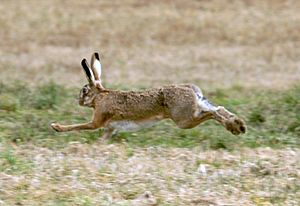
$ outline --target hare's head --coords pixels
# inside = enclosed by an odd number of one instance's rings
[[[105,90],[101,83],[101,65],[99,55],[98,53],[94,53],[92,56],[91,61],[91,68],[88,64],[86,59],[81,60],[81,64],[85,72],[88,82],[88,84],[84,85],[80,92],[79,97],[79,103],[81,106],[85,106],[92,107],[96,95],[103,90]]]
[[[82,106],[86,106],[91,107],[93,104],[94,99],[97,93],[97,92],[92,86],[91,88],[89,84],[85,84],[87,85],[84,85],[82,89],[80,90],[79,97],[79,105]]]

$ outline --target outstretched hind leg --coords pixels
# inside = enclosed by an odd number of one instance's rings
[[[220,123],[229,131],[233,134],[236,135],[247,132],[246,131],[246,127],[245,122],[234,114],[228,111],[228,110],[221,106],[219,106],[213,113],[213,119],[214,119]]]
[[[246,131],[246,126],[244,122],[244,121],[239,118],[234,114],[228,111],[228,110],[221,106],[216,106],[214,105],[205,98],[202,94],[203,93],[197,93],[196,92],[197,102],[199,106],[199,111],[197,111],[197,116],[200,116],[204,113],[209,113],[210,115],[210,119],[214,119],[215,120],[221,124],[229,131],[233,134],[236,135],[247,132]],[[204,117],[203,121],[207,120]]]

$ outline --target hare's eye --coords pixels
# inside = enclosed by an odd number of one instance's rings
[[[85,95],[88,91],[87,88],[83,88],[83,92]]]

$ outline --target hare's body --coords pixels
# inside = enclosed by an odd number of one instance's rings
[[[94,108],[99,111],[104,115],[110,116],[111,121],[130,120],[135,121],[139,121],[147,119],[163,114],[164,110],[163,103],[163,96],[159,90],[153,89],[154,90],[140,91],[136,92],[130,91],[111,91],[98,94],[95,98],[95,104]]]
[[[197,94],[202,95],[200,88],[198,93],[191,88],[198,88],[193,85],[172,85],[143,91],[117,91],[99,92],[95,98],[93,107],[101,113],[100,117],[106,117],[105,126],[131,128],[136,128],[142,125],[155,122],[162,119],[171,118],[180,128],[190,128],[199,124],[199,115],[201,112],[205,113],[199,104]]]
[[[105,128],[104,137],[109,137],[115,130],[135,130],[146,125],[150,125],[160,120],[169,118],[173,120],[178,127],[185,129],[192,128],[209,119],[214,119],[219,122],[234,134],[244,133],[246,129],[243,121],[238,118],[233,114],[229,112],[223,107],[217,107],[211,104],[203,95],[200,89],[196,86],[192,84],[182,84],[165,86],[160,88],[155,88],[142,91],[123,91],[107,90],[101,85],[100,76],[94,77],[95,74],[101,74],[101,68],[96,72],[92,72],[98,68],[93,68],[93,65],[100,65],[95,59],[99,60],[96,54],[92,57],[92,71],[88,66],[84,59],[82,63],[87,75],[90,84],[84,86],[80,93],[79,103],[80,105],[94,108],[94,116],[92,121],[86,124],[72,125],[61,125],[54,123],[51,126],[57,131],[66,131],[86,129],[90,129]]]

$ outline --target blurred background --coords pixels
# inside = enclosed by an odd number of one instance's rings
[[[51,0],[47,1],[31,0],[0,0],[0,205],[131,205],[135,206],[154,205],[299,205],[300,187],[300,40],[300,0],[211,0],[113,0],[109,1],[101,0]],[[114,89],[134,90],[174,83],[196,83],[211,101],[218,105],[223,105],[243,118],[248,126],[248,133],[237,137],[230,134],[221,126],[211,120],[192,130],[180,130],[170,121],[163,121],[153,127],[136,132],[121,132],[107,142],[99,141],[100,131],[57,133],[48,128],[51,122],[69,123],[82,123],[90,120],[93,111],[78,106],[77,98],[80,88],[87,82],[79,62],[84,58],[89,58],[93,52],[99,52],[102,64],[104,86]]]
[[[109,84],[125,84],[131,87],[159,85],[174,82],[195,82],[205,89],[231,87],[234,83],[249,87],[267,87],[273,89],[287,88],[299,81],[299,47],[300,15],[298,11],[300,2],[279,0],[271,1],[175,1],[149,1],[145,0],[107,1],[55,1],[20,1],[2,0],[0,5],[1,45],[1,71],[1,79],[7,81],[18,79],[34,84],[52,80],[59,84],[70,86],[81,86],[85,81],[79,63],[83,57],[89,57],[93,51],[99,51],[102,58],[104,81]]]

